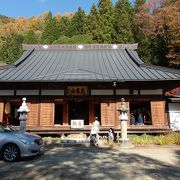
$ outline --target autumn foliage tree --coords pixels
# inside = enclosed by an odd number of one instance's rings
[[[173,1],[167,0],[160,0],[162,1],[156,0],[157,1],[152,0],[147,3],[146,3],[142,6],[141,7],[140,11],[135,14],[134,19],[134,24],[137,26],[142,27],[140,28],[150,39],[149,47],[151,51],[150,53],[151,55],[151,62],[153,62],[156,58],[155,62],[156,64],[165,65],[172,65],[174,64],[179,65],[180,63],[180,24],[180,1],[178,0]]]
[[[166,55],[169,60],[171,65],[180,65],[180,1],[178,0],[173,3],[168,3],[167,6],[164,7],[164,12],[165,10],[168,17],[167,25],[168,27],[168,32],[170,37],[168,39],[167,44],[168,50],[168,54]],[[163,15],[163,10],[162,13],[161,11],[162,15]]]

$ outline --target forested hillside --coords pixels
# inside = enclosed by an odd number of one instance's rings
[[[119,0],[113,5],[111,0],[99,0],[98,4],[92,4],[91,10],[89,14],[86,14],[80,6],[74,14],[68,13],[64,15],[58,14],[54,16],[49,12],[47,12],[38,17],[32,17],[28,19],[22,17],[17,19],[13,19],[0,16],[0,61],[6,62],[8,64],[12,63],[20,57],[23,51],[22,48],[22,43],[31,44],[68,44],[91,43],[138,43],[139,47],[138,52],[143,61],[147,63],[166,66],[173,66],[178,68],[180,64],[180,0],[150,0],[146,2],[143,0],[135,0],[132,6],[128,0]]]
[[[3,25],[8,23],[14,20],[13,18],[5,16],[0,14],[0,25]]]

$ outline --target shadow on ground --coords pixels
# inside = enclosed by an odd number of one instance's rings
[[[175,150],[174,152],[177,159],[177,162],[173,164],[158,160],[154,158],[151,158],[134,153],[127,153],[123,151],[115,149],[88,147],[50,147],[46,149],[46,150],[44,155],[39,156],[22,160],[18,162],[12,163],[7,163],[0,160],[0,175],[1,179],[40,179],[82,179],[139,179],[164,179],[169,180],[180,179],[180,150]]]

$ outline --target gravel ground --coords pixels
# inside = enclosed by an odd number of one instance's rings
[[[12,163],[8,163],[0,160],[0,179],[3,180],[15,179],[44,180],[49,179],[47,180],[72,179],[76,180],[81,179],[112,179],[143,180],[160,179],[173,180],[180,179],[180,146],[168,147],[153,146],[147,147],[136,147],[129,149],[115,148],[113,149],[105,147],[70,147],[50,146],[46,147],[45,154],[31,158],[21,160],[17,162]]]

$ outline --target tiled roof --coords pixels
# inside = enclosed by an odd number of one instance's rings
[[[178,70],[156,66],[147,65],[142,62],[135,50],[135,45],[116,45],[112,47],[114,45],[53,45],[49,46],[35,45],[23,45],[27,49],[21,58],[12,66],[5,68],[0,69],[0,81],[28,81],[32,82],[36,81],[57,82],[70,82],[74,81],[78,82],[103,81],[153,81],[176,80],[180,80],[180,71]]]

